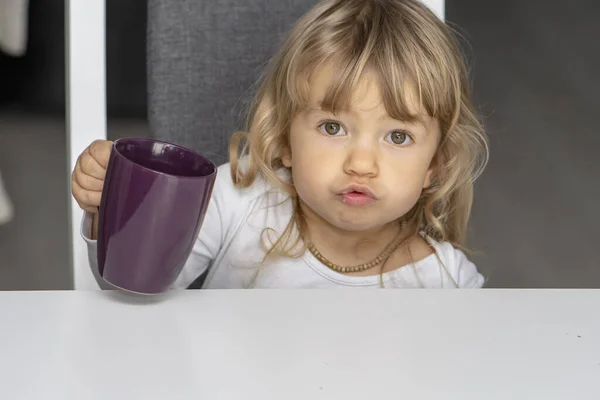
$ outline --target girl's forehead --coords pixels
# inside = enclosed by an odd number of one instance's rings
[[[380,111],[387,114],[383,96],[381,85],[385,84],[377,73],[371,69],[366,69],[355,85],[351,89],[346,104],[347,111],[352,111],[367,112]],[[332,89],[332,86],[336,80],[336,68],[330,63],[315,68],[310,74],[308,78],[308,96],[309,108],[315,109],[319,109],[323,108],[323,101]],[[403,98],[405,104],[409,110],[410,114],[417,116],[427,116],[419,99],[418,92],[413,84],[407,81],[404,85],[404,92],[400,94]]]

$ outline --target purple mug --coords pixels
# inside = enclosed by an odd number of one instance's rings
[[[206,158],[181,146],[146,138],[123,138],[114,142],[107,169],[99,212],[97,257],[100,276],[111,285],[127,291],[144,294],[157,294],[167,291],[181,271],[191,251],[202,224],[211,195],[217,172],[216,166]]]

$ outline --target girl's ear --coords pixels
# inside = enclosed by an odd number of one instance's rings
[[[288,146],[285,146],[282,152],[282,156],[281,161],[282,159],[282,164],[287,168],[291,168],[292,162],[291,164],[292,158],[291,152]]]
[[[430,166],[426,174],[423,185],[423,189],[428,189],[432,184],[436,177],[438,169],[440,168],[439,156],[439,152],[433,158],[430,164]]]
[[[427,171],[423,185],[423,189],[428,189],[432,182],[434,175],[434,168],[432,167]]]

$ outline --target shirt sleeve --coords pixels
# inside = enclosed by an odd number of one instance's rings
[[[480,288],[484,285],[485,281],[484,277],[479,273],[476,266],[467,257],[461,250],[454,249],[454,261],[455,279],[459,288]]]
[[[89,264],[93,275],[96,281],[101,289],[112,289],[112,286],[102,279],[99,273],[98,265],[97,260],[97,241],[92,239],[93,213],[85,212],[82,220],[81,227],[81,234],[87,246],[88,258]]]

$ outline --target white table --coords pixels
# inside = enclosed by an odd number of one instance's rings
[[[469,291],[247,291],[186,291],[158,298],[138,298],[116,292],[81,291],[61,292],[0,292],[0,399],[105,399],[213,399],[428,399],[600,399],[600,291],[501,291],[491,290]]]

